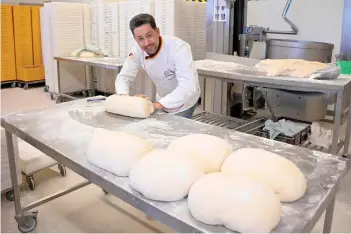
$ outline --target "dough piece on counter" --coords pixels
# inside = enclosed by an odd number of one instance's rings
[[[111,95],[106,99],[105,108],[106,111],[111,113],[137,118],[146,118],[150,116],[154,111],[153,104],[149,101],[144,98],[140,97],[123,95]]]
[[[258,70],[262,72],[265,72],[267,76],[286,76],[302,78],[307,78],[313,73],[319,70],[327,68],[328,64],[312,61],[308,61],[300,59],[266,59],[255,65]]]
[[[254,233],[252,232],[268,233],[277,226],[280,221],[282,211],[282,207],[278,197],[271,188],[262,183],[248,177],[235,177],[219,172],[204,175],[194,183],[189,192],[188,199],[188,204],[190,212],[195,219],[206,224],[213,225],[222,225],[234,231],[245,233]]]
[[[215,172],[220,171],[221,166],[226,157],[232,152],[232,146],[225,140],[215,136],[204,134],[191,134],[172,141],[168,147],[168,149],[177,152],[181,155],[187,155],[193,160],[207,173]]]
[[[119,131],[113,131],[107,130],[100,128],[96,128],[92,139],[88,147],[87,152],[87,159],[94,165],[100,168],[110,172],[118,176],[125,177],[129,175],[129,171],[136,162],[146,154],[152,150],[153,150],[152,144],[145,140],[135,135]]]
[[[244,148],[233,152],[225,161],[222,166],[221,171],[235,176],[248,176],[258,180],[266,184],[272,188],[279,197],[282,202],[291,202],[297,200],[303,196],[306,191],[307,185],[306,178],[298,167],[294,163],[287,159],[274,153],[260,149],[248,148]]]
[[[163,149],[155,149],[142,158],[130,171],[129,182],[132,188],[141,193],[146,197],[153,200],[162,201],[175,201],[180,200],[187,196],[191,185],[200,177],[204,175],[204,172],[192,162],[189,158],[181,156],[173,152]]]

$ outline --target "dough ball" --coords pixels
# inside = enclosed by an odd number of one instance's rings
[[[241,176],[235,177],[219,172],[205,175],[196,181],[190,189],[188,197],[188,204],[190,212],[194,218],[206,224],[213,225],[222,225],[234,231],[241,232],[258,232],[265,233],[269,232],[277,226],[280,221],[282,210],[281,204],[278,197],[273,190],[264,184],[250,178]]]
[[[137,136],[128,133],[117,131],[111,131],[99,128],[95,128],[94,135],[88,147],[87,154],[87,159],[94,165],[105,170],[122,177],[128,176],[130,170],[135,163],[142,157],[147,153],[153,149],[152,144],[145,140]]]
[[[146,197],[153,200],[164,201],[175,201],[180,200],[187,196],[191,185],[200,177],[205,173],[186,157],[182,157],[175,153],[164,149],[157,149],[150,152],[137,163],[132,169],[130,173],[129,180],[131,187],[141,193]]]
[[[224,173],[228,173],[234,175],[240,175],[249,176],[263,182],[272,188],[279,197],[282,202],[289,202],[297,200],[303,196],[307,187],[307,183],[305,177],[299,168],[294,163],[289,160],[274,153],[260,149],[244,148],[245,149],[240,149],[232,153],[225,161],[222,166],[221,171]]]
[[[90,52],[83,52],[79,54],[79,57],[86,58],[93,58],[97,56],[93,53],[91,52]]]
[[[261,72],[265,72],[267,76],[286,76],[302,78],[307,78],[313,73],[328,67],[328,65],[324,63],[313,61],[309,61],[301,59],[266,59],[261,61],[254,66]]]
[[[220,170],[222,164],[225,159],[232,151],[232,147],[227,141],[215,136],[203,134],[191,134],[172,141],[168,147],[168,149],[177,152],[181,154],[187,155],[193,160],[207,173],[215,172]]]
[[[140,97],[133,96],[119,95],[111,95],[106,99],[105,106],[105,110],[108,112],[116,114],[121,115],[137,118],[146,118],[150,116],[154,111],[153,104],[149,101],[144,98]]]

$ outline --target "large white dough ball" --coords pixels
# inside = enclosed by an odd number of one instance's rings
[[[149,153],[144,157],[134,166],[130,172],[129,181],[131,187],[143,194],[146,197],[153,200],[164,201],[173,201],[180,200],[187,196],[191,185],[200,177],[205,173],[199,168],[188,158],[180,156],[173,152],[162,149],[155,149]]]
[[[172,141],[168,147],[168,149],[179,153],[180,154],[188,155],[195,162],[207,173],[216,172],[220,170],[222,164],[225,159],[232,151],[232,146],[225,140],[215,136],[204,134],[191,134]]]
[[[117,175],[123,177],[128,176],[130,170],[135,163],[142,157],[147,153],[153,149],[152,144],[145,140],[135,135],[123,132],[117,131],[111,131],[99,128],[96,128],[92,139],[88,147],[87,152],[87,159],[93,164],[98,167]]]
[[[119,95],[111,95],[106,99],[105,106],[105,110],[108,112],[115,114],[137,118],[146,118],[150,116],[154,111],[153,104],[149,101],[144,98],[135,96]]]
[[[232,153],[225,161],[222,166],[221,171],[224,173],[228,173],[234,175],[243,175],[252,177],[270,186],[276,193],[282,202],[289,202],[294,201],[302,197],[306,191],[307,185],[305,177],[299,168],[294,163],[287,159],[274,153],[261,149],[247,148],[243,148]]]
[[[265,233],[269,232],[277,226],[280,221],[282,211],[281,204],[278,197],[271,188],[259,182],[248,177],[234,177],[220,172],[208,174],[197,180],[190,189],[188,197],[188,204],[190,212],[194,218],[201,222],[211,225],[222,225],[234,231],[241,232],[258,232]]]

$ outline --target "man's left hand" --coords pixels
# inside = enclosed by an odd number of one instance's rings
[[[153,104],[155,112],[157,110],[160,110],[164,108],[160,103],[157,102]]]

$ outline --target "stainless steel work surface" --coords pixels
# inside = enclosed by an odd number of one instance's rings
[[[116,70],[120,69],[123,66],[125,59],[121,58],[113,57],[104,57],[88,58],[84,58],[69,56],[66,57],[64,56],[60,57],[54,57],[54,59],[59,61],[74,62],[92,66],[99,67]]]
[[[119,177],[96,167],[89,163],[86,158],[86,153],[89,142],[93,137],[94,128],[99,127],[114,130],[122,130],[146,138],[157,147],[164,148],[174,139],[192,133],[206,133],[220,137],[229,141],[234,149],[249,147],[262,148],[279,154],[293,161],[302,170],[308,181],[308,189],[303,198],[295,202],[283,204],[282,220],[273,232],[309,232],[313,227],[336,193],[341,179],[348,169],[346,160],[324,153],[293,146],[215,126],[175,116],[163,114],[155,114],[150,118],[143,120],[134,119],[106,113],[100,105],[90,107],[86,107],[86,99],[56,105],[50,108],[28,112],[11,114],[2,117],[1,123],[4,128],[33,145],[69,168],[111,193],[179,232],[231,232],[222,226],[212,226],[201,223],[192,218],[189,212],[186,199],[176,202],[159,202],[148,200],[140,194],[131,189],[128,183],[128,179]]]
[[[237,82],[260,86],[272,88],[293,90],[297,91],[326,92],[336,92],[345,89],[351,88],[351,75],[340,75],[336,80],[320,80],[305,78],[281,77],[283,76],[271,77],[267,76],[262,72],[255,71],[252,64],[249,65],[244,63],[247,60],[242,60],[243,64],[229,62],[210,60],[201,60],[199,61],[195,61],[195,65],[199,74],[206,77],[220,79],[229,82]]]

